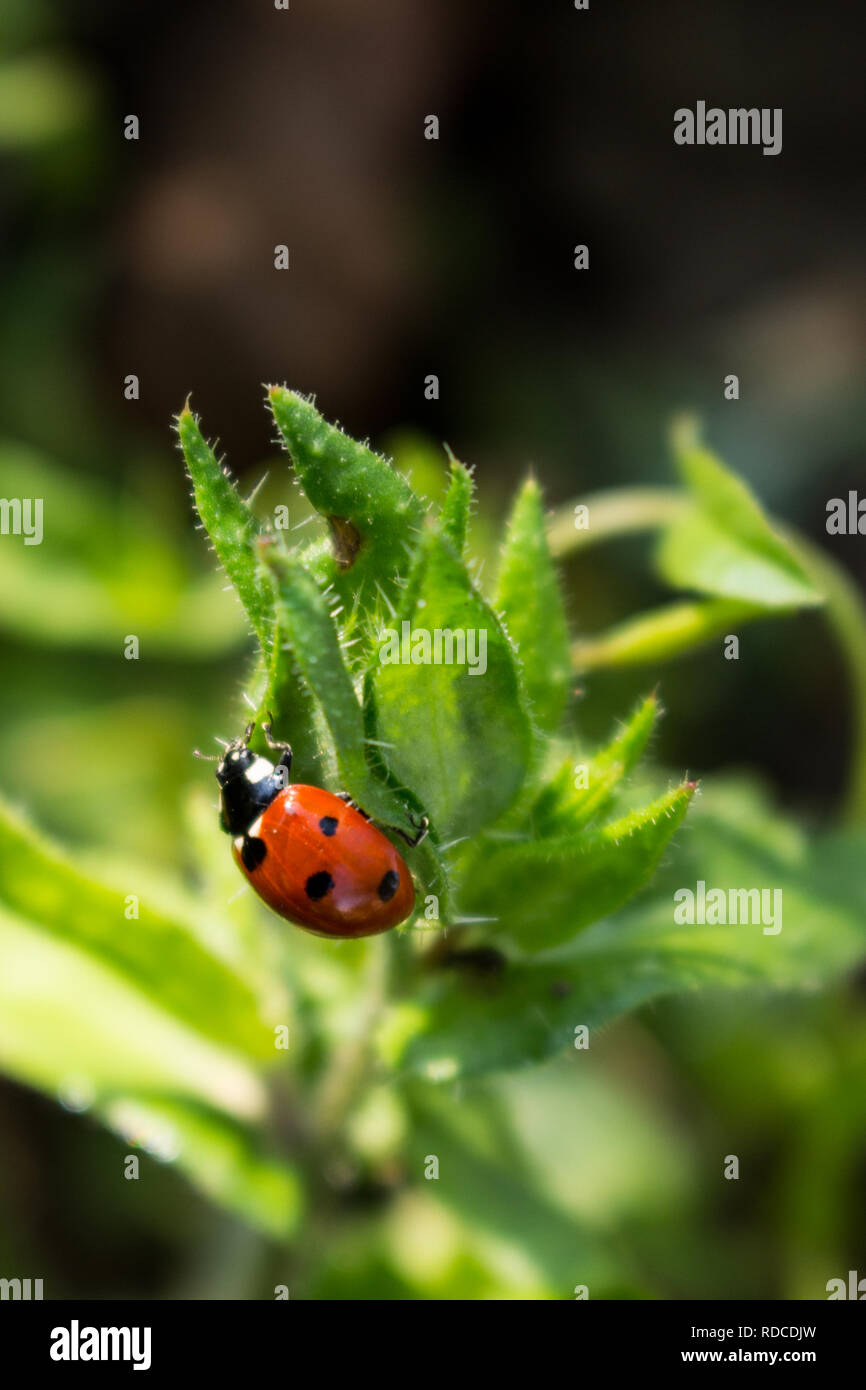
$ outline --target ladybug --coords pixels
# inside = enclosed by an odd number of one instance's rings
[[[221,826],[233,837],[232,852],[239,869],[264,902],[279,915],[310,932],[326,938],[355,938],[381,933],[404,921],[413,911],[415,895],[411,874],[400,853],[346,793],[336,794],[314,786],[288,783],[293,754],[290,745],[273,741],[271,722],[264,722],[261,728],[269,747],[279,756],[275,764],[248,748],[255,724],[249,724],[242,737],[229,742],[215,770],[220,790]],[[427,819],[420,820],[414,840],[398,830],[410,846],[416,846],[427,832]]]

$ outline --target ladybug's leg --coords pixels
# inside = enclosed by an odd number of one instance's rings
[[[261,729],[269,748],[280,753],[280,757],[275,764],[275,768],[285,768],[287,780],[291,770],[293,754],[290,744],[284,742],[274,741],[272,737],[272,723],[270,719],[266,722],[262,722]]]
[[[397,827],[389,827],[406,842],[409,847],[414,848],[422,841],[428,832],[429,822],[426,816],[417,820],[410,818],[417,831],[414,837]],[[337,792],[336,796],[348,804],[367,820],[372,819],[347,792]]]
[[[364,819],[369,821],[372,818],[363,810],[349,793],[344,791],[335,793],[336,796],[358,812]]]
[[[392,827],[397,834],[399,834],[409,847],[414,848],[422,841],[428,832],[429,822],[427,816],[422,816],[418,821],[410,817],[412,823],[416,828],[417,833],[412,837],[398,827]]]

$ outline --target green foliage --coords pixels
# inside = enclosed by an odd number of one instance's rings
[[[822,600],[790,545],[774,531],[760,506],[744,483],[730,472],[707,450],[699,446],[688,426],[681,426],[674,437],[678,466],[690,495],[690,504],[668,528],[659,546],[658,562],[662,575],[676,588],[693,589],[724,598],[743,600],[768,609],[818,605]]]
[[[463,901],[469,911],[486,912],[497,918],[496,932],[504,932],[528,952],[543,951],[562,944],[592,922],[613,913],[647,881],[684,816],[694,792],[693,783],[663,795],[649,805],[593,832],[567,833],[522,844],[487,848],[471,865]]]
[[[415,918],[386,938],[339,945],[312,939],[274,919],[238,880],[201,775],[165,878],[142,860],[117,864],[120,831],[99,857],[57,850],[5,804],[0,811],[0,1062],[9,1075],[94,1115],[144,1157],[173,1163],[208,1197],[271,1239],[301,1238],[304,1204],[318,1206],[312,1230],[332,1229],[328,1252],[306,1251],[317,1296],[341,1296],[349,1268],[389,1295],[567,1296],[578,1281],[610,1295],[641,1296],[643,1278],[614,1261],[597,1228],[640,1186],[646,1143],[618,1168],[611,1141],[597,1134],[581,1201],[573,1192],[570,1155],[524,1133],[533,1102],[512,1072],[547,1061],[540,1084],[566,1117],[569,1096],[605,1112],[597,1078],[575,1074],[575,1029],[585,1024],[593,1036],[613,1019],[664,998],[815,990],[843,974],[864,955],[863,835],[827,835],[813,843],[747,787],[696,786],[644,762],[661,709],[654,693],[597,749],[576,735],[570,701],[574,668],[662,660],[744,620],[820,600],[798,557],[739,482],[693,444],[679,444],[689,495],[666,508],[660,564],[671,583],[704,595],[571,646],[539,485],[528,479],[511,508],[492,596],[481,588],[471,471],[452,456],[437,479],[429,451],[414,445],[412,483],[382,457],[325,422],[307,398],[275,386],[268,399],[299,484],[322,523],[320,536],[294,545],[239,494],[187,406],[177,424],[199,518],[239,604],[222,597],[218,578],[191,579],[157,517],[131,500],[120,510],[104,489],[72,487],[51,465],[10,446],[5,453],[14,480],[33,462],[41,483],[8,491],[45,494],[56,520],[52,553],[29,555],[25,585],[21,548],[0,553],[9,600],[3,621],[17,636],[32,629],[47,648],[114,651],[125,631],[144,633],[151,648],[177,664],[172,686],[184,690],[192,663],[250,644],[246,703],[294,745],[296,776],[350,793],[389,836],[430,818],[430,836],[406,856],[419,888]],[[320,1183],[333,1164],[384,1186],[406,1164],[411,1229],[428,1222],[434,1247],[459,1250],[438,1274],[384,1226],[359,1256],[350,1224]],[[140,697],[134,709],[81,716],[82,754],[68,753],[83,811],[107,838],[111,795],[131,730],[149,718],[161,728],[167,705]],[[703,878],[718,887],[764,885],[784,890],[784,929],[675,925],[672,892]],[[234,665],[214,682],[205,669],[180,736],[203,744],[214,728],[233,736],[250,716],[232,707]],[[413,633],[484,634],[470,661],[411,660]],[[426,1153],[438,1153],[450,1176],[440,1187],[412,1181]],[[110,777],[84,778],[98,739],[112,749]],[[633,1131],[633,1097],[612,1104],[620,1136]],[[466,1106],[443,1084],[459,1079],[476,1088]],[[26,761],[47,735],[39,725],[22,744]],[[274,1049],[276,1026],[290,1030],[289,1052]],[[659,1203],[659,1221],[674,1219],[671,1193]],[[678,1136],[664,1132],[652,1141],[678,1151]],[[138,918],[123,913],[129,893],[139,898]],[[159,752],[154,728],[136,746]],[[521,1253],[516,1263],[500,1254],[509,1240]]]
[[[520,792],[529,762],[531,733],[522,698],[514,650],[493,611],[471,579],[467,569],[445,538],[430,528],[419,545],[416,562],[391,630],[402,636],[402,624],[429,632],[467,633],[467,664],[418,664],[402,661],[385,664],[375,656],[368,685],[377,736],[383,741],[383,761],[399,782],[416,790],[439,836],[448,840],[476,833],[485,824],[495,821]],[[469,632],[483,636],[485,669],[481,666],[481,647],[475,652],[476,670],[469,665]]]
[[[449,453],[450,465],[450,476],[448,488],[440,509],[439,524],[442,534],[449,539],[457,553],[462,556],[466,546],[473,493],[473,482],[471,470]]]
[[[51,936],[32,923],[9,912],[0,907],[0,937],[4,967],[0,975],[0,1055],[6,1073],[71,1103],[70,1091],[82,1094],[81,1109],[119,1095],[179,1096],[203,1103],[246,1120],[260,1120],[264,1110],[264,1091],[255,1067],[232,1050],[230,1041],[223,1045],[211,1040],[219,1015],[213,1014],[209,1038],[172,1011],[171,991],[164,1008],[160,990],[150,980],[137,984],[119,972],[94,945],[83,946],[59,934]]]
[[[741,624],[765,615],[766,611],[759,605],[733,600],[719,600],[669,604],[616,626],[599,637],[577,640],[571,653],[578,669],[587,670],[603,667],[621,667],[660,662],[690,651],[712,639],[738,629]]]
[[[202,435],[198,421],[186,405],[178,418],[178,435],[192,483],[196,507],[219,560],[244,607],[265,653],[269,653],[273,634],[273,601],[269,586],[264,583],[256,565],[254,543],[263,530],[255,516],[240,497],[227,472],[222,468]]]
[[[838,873],[855,842],[863,854],[863,835],[830,835],[811,845],[763,801],[752,807],[750,792],[738,787],[734,794],[701,797],[688,834],[679,839],[656,893],[647,895],[628,912],[598,924],[552,956],[506,962],[494,990],[467,972],[458,983],[435,972],[421,980],[411,1002],[397,1003],[379,1027],[379,1046],[389,1065],[441,1082],[538,1062],[573,1045],[575,1027],[585,1025],[593,1032],[619,1015],[670,994],[737,989],[760,1001],[772,990],[814,992],[857,964],[866,952],[863,875]],[[760,925],[690,926],[673,922],[673,889],[696,884],[699,877],[722,889],[770,885],[783,891],[783,930],[766,935]]]
[[[490,1239],[506,1243],[519,1231],[519,1244],[538,1284],[522,1294],[568,1297],[577,1281],[590,1283],[595,1291],[613,1293],[613,1261],[601,1242],[584,1226],[533,1185],[530,1167],[514,1142],[514,1137],[495,1099],[476,1093],[472,1115],[465,1108],[458,1113],[443,1095],[429,1090],[412,1093],[412,1149],[419,1157],[432,1152],[449,1176],[441,1197],[470,1227],[479,1226]],[[503,1149],[508,1155],[509,1163],[503,1163]]]
[[[205,938],[206,924],[164,909],[145,898],[137,904],[140,925],[126,925],[124,893],[92,879],[38,838],[31,827],[20,821],[9,809],[0,804],[0,899],[8,910],[90,952],[127,977],[176,1016],[224,1044],[258,1057],[268,1056],[272,1043],[258,1014],[252,990],[244,983],[237,961],[220,957]]]
[[[398,583],[408,570],[415,534],[426,510],[404,479],[387,461],[324,420],[309,398],[273,385],[268,392],[272,414],[291,458],[298,481],[315,509],[328,521],[333,541],[333,554],[323,573],[364,609],[393,598]]]
[[[283,659],[292,662],[296,677],[314,697],[330,735],[334,763],[342,785],[369,814],[393,830],[401,831],[411,840],[417,831],[418,815],[413,814],[405,799],[375,775],[375,766],[368,755],[374,751],[366,737],[362,710],[341,654],[337,630],[327,596],[300,558],[265,540],[259,547],[265,568],[273,577],[277,600],[278,629],[288,646]],[[418,852],[430,882],[439,882],[442,870],[431,844],[425,844]],[[277,703],[282,723],[289,727],[284,710]],[[272,686],[269,694],[277,697],[281,688]],[[312,724],[300,733],[314,734]],[[298,738],[298,729],[290,728],[293,740]]]
[[[165,1101],[117,1100],[106,1103],[102,1112],[107,1124],[131,1145],[159,1158],[174,1161],[209,1197],[258,1230],[275,1239],[287,1240],[295,1231],[302,1215],[302,1186],[296,1170],[284,1160],[266,1152],[256,1134],[234,1120],[204,1106]]]
[[[4,543],[0,548],[0,584],[4,597],[0,615],[0,626],[11,636],[36,640],[60,650],[81,647],[92,651],[117,653],[125,634],[133,632],[151,655],[202,660],[236,649],[244,631],[238,608],[209,577],[192,579],[190,564],[184,565],[185,535],[172,533],[155,509],[130,492],[119,500],[94,478],[71,477],[29,446],[0,441],[0,474],[3,497],[36,497],[43,501],[43,527],[50,534],[51,544]]]
[[[863,685],[865,640],[863,606],[844,589],[844,579],[802,539],[795,539],[771,522],[745,483],[698,443],[695,425],[684,419],[673,431],[674,454],[686,490],[683,494],[659,488],[602,494],[590,501],[591,528],[577,531],[568,507],[552,520],[551,533],[559,556],[605,539],[645,529],[659,531],[654,563],[661,578],[672,587],[708,595],[708,599],[669,604],[621,622],[606,632],[580,638],[572,644],[572,658],[578,670],[639,665],[669,660],[756,619],[821,605],[829,595],[834,599],[827,616],[853,651],[857,690]],[[854,791],[858,803],[864,798],[861,784]]]
[[[576,764],[571,758],[567,760],[541,790],[527,819],[527,827],[535,837],[545,838],[582,829],[610,806],[623,779],[631,773],[644,752],[660,713],[658,701],[654,694],[640,702],[620,733],[604,748],[597,752],[589,762]]]
[[[542,731],[553,732],[558,728],[566,706],[571,669],[567,626],[560,588],[553,566],[546,536],[544,511],[540,489],[533,478],[529,478],[516,498],[502,554],[495,603],[520,654],[524,681],[534,721]]]

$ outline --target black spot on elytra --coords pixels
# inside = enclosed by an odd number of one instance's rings
[[[259,866],[266,856],[267,849],[264,841],[257,837],[244,836],[241,848],[241,857],[244,867],[251,872]]]
[[[334,881],[328,871],[320,871],[308,877],[305,887],[306,894],[312,901],[319,901],[334,887]]]
[[[389,869],[384,875],[379,883],[377,891],[379,897],[383,902],[387,902],[391,900],[395,894],[399,885],[399,876],[393,869]]]
[[[331,816],[325,816],[319,819],[319,827],[324,836],[331,837],[335,835],[338,825],[338,818]]]

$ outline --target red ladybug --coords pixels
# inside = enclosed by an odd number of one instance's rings
[[[248,745],[255,725],[250,723],[242,738],[230,742],[215,771],[220,788],[221,826],[233,836],[232,852],[238,867],[264,902],[282,917],[321,937],[354,938],[380,933],[405,920],[413,910],[415,897],[411,875],[401,855],[346,794],[335,794],[313,786],[287,783],[293,755],[289,744],[273,742],[270,722],[261,725],[269,746],[280,754],[276,764],[252,752]],[[421,841],[428,827],[424,817],[414,840],[399,831],[412,847]]]

